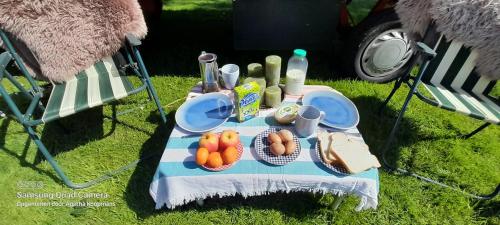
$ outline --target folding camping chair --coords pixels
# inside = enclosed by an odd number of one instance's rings
[[[35,143],[40,151],[66,185],[75,189],[88,187],[107,179],[137,164],[139,160],[133,162],[115,171],[109,172],[102,176],[82,184],[75,184],[68,178],[49,152],[44,144],[36,133],[34,127],[41,124],[51,122],[87,109],[108,103],[142,91],[147,90],[150,100],[153,100],[158,108],[162,121],[166,124],[166,117],[137,47],[142,43],[131,35],[126,35],[126,43],[121,50],[111,57],[104,58],[89,68],[79,73],[71,80],[61,83],[54,83],[46,106],[42,104],[43,91],[30,74],[22,60],[18,55],[7,35],[0,29],[0,37],[4,43],[7,51],[0,54],[0,94],[17,121],[22,124],[29,136]],[[1,82],[4,78],[11,82],[30,102],[24,114]],[[13,60],[32,88],[25,89],[6,68]],[[143,84],[135,88],[124,73],[130,69]],[[41,112],[41,116],[33,116],[37,109]]]
[[[463,43],[453,40],[448,40],[445,36],[438,33],[432,25],[430,25],[422,42],[417,42],[417,54],[413,61],[415,65],[420,65],[420,70],[416,76],[411,76],[409,72],[397,80],[394,87],[380,108],[380,112],[390,100],[398,88],[405,82],[410,88],[410,90],[395,123],[385,144],[382,150],[382,160],[385,167],[392,171],[396,170],[403,173],[408,174],[429,182],[445,187],[453,188],[445,184],[439,182],[399,168],[394,168],[387,163],[385,156],[411,99],[415,95],[424,102],[447,110],[459,112],[474,118],[485,121],[485,124],[468,134],[462,137],[469,138],[491,124],[500,124],[500,110],[498,96],[496,98],[489,95],[496,82],[478,75],[475,69],[475,61],[478,56],[477,52],[471,50],[463,45]],[[466,194],[479,199],[489,199],[499,194],[500,190],[500,183],[491,194],[481,196],[468,193]],[[428,98],[418,91],[418,86],[421,84],[429,91],[433,98]],[[435,47],[430,49],[429,45]]]

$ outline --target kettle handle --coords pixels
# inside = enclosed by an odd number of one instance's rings
[[[221,87],[225,87],[224,78],[223,80],[222,73],[222,69],[220,68],[218,68],[218,81],[221,86]]]

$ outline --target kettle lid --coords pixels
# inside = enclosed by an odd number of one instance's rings
[[[217,57],[217,55],[213,53],[207,53],[204,51],[203,50],[198,58],[199,62],[208,63],[215,61],[216,61]]]

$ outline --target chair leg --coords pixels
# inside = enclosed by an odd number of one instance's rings
[[[412,176],[424,181],[435,184],[439,186],[451,189],[457,191],[461,192],[464,194],[477,199],[484,200],[491,199],[500,194],[500,183],[492,193],[485,195],[480,195],[466,192],[462,190],[434,180],[417,174],[400,168],[396,168],[390,165],[387,161],[385,157],[388,149],[390,145],[394,139],[397,129],[402,119],[411,98],[415,92],[416,88],[416,85],[413,85],[405,101],[396,121],[393,127],[385,144],[382,149],[381,153],[382,163],[383,167],[390,172],[395,171],[403,174]],[[471,133],[473,135],[488,126],[490,124],[485,124],[480,127]]]
[[[403,77],[400,77],[395,83],[393,88],[388,96],[384,101],[380,107],[379,107],[378,111],[379,115],[381,115],[383,110],[395,93],[399,88],[403,82]]]
[[[149,101],[154,101],[153,95],[150,89],[149,90],[149,85],[148,88],[146,88],[148,95]]]
[[[203,206],[204,204],[204,199],[198,198],[195,200],[198,206]]]
[[[46,147],[40,139],[32,127],[26,126],[25,125],[25,129],[29,136],[34,142],[37,146],[39,151],[42,153],[49,163],[53,168],[57,174],[62,180],[66,185],[72,188],[76,188],[74,183],[69,180],[69,179],[62,170],[49,152]]]
[[[402,119],[410,101],[414,94],[414,89],[415,91],[416,87],[414,88],[412,87],[406,98],[401,110],[396,120],[396,121],[391,130],[389,136],[384,145],[381,152],[382,159],[382,163],[385,168],[390,170],[394,170],[394,168],[387,163],[385,156],[389,147],[391,144],[395,136],[395,134]]]
[[[38,149],[46,159],[53,168],[57,174],[62,180],[64,184],[73,189],[81,189],[89,187],[99,183],[110,178],[131,168],[135,166],[142,160],[150,157],[154,155],[144,157],[140,159],[134,161],[114,171],[108,172],[101,176],[89,181],[85,183],[75,184],[69,179],[61,168],[54,159],[38,136],[33,128],[29,126],[24,125],[26,131],[29,135],[30,139],[37,145]]]
[[[154,101],[158,109],[162,120],[165,125],[167,122],[166,115],[160,102],[155,90],[150,81],[148,77],[147,81],[148,91],[150,91]]]
[[[486,123],[482,125],[470,133],[466,135],[463,135],[462,138],[467,139],[471,137],[482,130],[490,125],[490,123]]]
[[[500,184],[498,184],[496,188],[492,193],[486,195],[480,196],[483,198],[480,198],[486,200],[491,199],[500,194]]]
[[[345,198],[345,195],[339,195],[335,196],[335,198],[332,208],[334,209],[332,210],[337,210],[338,208]]]
[[[153,99],[158,108],[161,118],[164,124],[166,124],[167,123],[166,116],[158,97],[156,92],[150,80],[148,73],[141,56],[137,48],[133,47],[132,50],[134,55],[137,60],[138,67],[141,74],[140,74],[144,80],[147,86],[148,92],[149,97]]]

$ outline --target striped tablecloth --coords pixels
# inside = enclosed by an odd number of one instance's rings
[[[159,209],[166,205],[170,209],[198,199],[203,199],[213,196],[233,196],[240,193],[243,197],[260,195],[277,192],[288,192],[301,191],[319,193],[331,193],[340,195],[353,194],[360,197],[360,202],[356,210],[376,208],[378,203],[379,182],[378,169],[372,169],[358,174],[346,176],[332,172],[322,165],[315,152],[316,138],[299,138],[302,149],[300,155],[295,161],[283,166],[274,166],[266,163],[260,159],[253,148],[253,143],[255,136],[269,128],[279,126],[272,117],[275,110],[261,110],[256,118],[240,123],[233,117],[213,132],[218,132],[228,129],[233,129],[239,132],[241,141],[244,147],[244,152],[241,159],[232,168],[219,172],[213,172],[200,168],[195,162],[195,155],[200,134],[189,133],[176,125],[172,131],[150,187],[150,193],[156,204],[156,208]],[[357,128],[343,131],[349,136],[355,139],[363,140]],[[304,93],[316,90],[332,89],[324,86],[305,86]],[[296,96],[285,96],[285,102],[296,102],[300,104],[300,98]],[[200,95],[200,89],[197,85],[188,96],[188,99]]]

